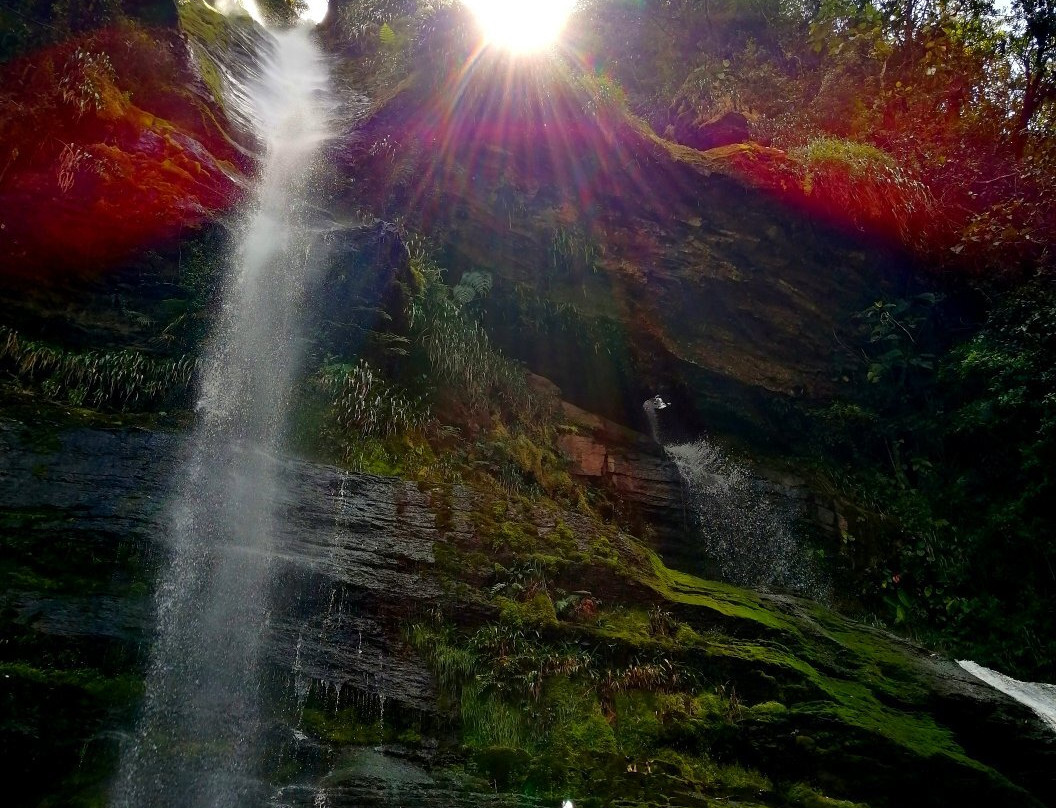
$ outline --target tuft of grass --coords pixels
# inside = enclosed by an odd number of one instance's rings
[[[789,155],[810,168],[818,170],[825,168],[841,170],[854,178],[864,179],[879,172],[897,172],[898,166],[890,155],[878,148],[866,143],[831,137],[821,137],[813,140],[804,146],[789,151]]]
[[[792,165],[798,169],[802,189],[807,195],[827,200],[829,208],[846,213],[860,226],[868,224],[883,227],[893,232],[908,243],[918,236],[927,225],[934,212],[934,200],[924,184],[897,164],[889,154],[869,144],[824,136],[787,153]]]
[[[170,360],[158,359],[134,350],[73,352],[24,338],[11,328],[0,326],[0,370],[6,370],[21,384],[40,391],[50,399],[84,407],[119,410],[143,410],[185,400],[190,391],[198,361],[189,356]]]
[[[324,365],[316,375],[316,383],[329,399],[331,416],[338,429],[345,434],[355,433],[368,437],[383,437],[420,428],[428,421],[428,411],[422,399],[411,396],[390,384],[363,359],[353,364],[339,364],[331,363]]]
[[[417,293],[411,303],[409,314],[417,342],[424,349],[435,381],[445,388],[456,391],[474,409],[487,411],[495,401],[526,421],[543,414],[544,402],[530,389],[523,368],[494,349],[482,325],[466,311],[453,290],[443,282],[443,271],[425,257],[422,252],[411,257],[411,270],[418,283]]]

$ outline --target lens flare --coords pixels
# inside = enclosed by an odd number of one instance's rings
[[[539,51],[554,43],[561,34],[577,0],[535,0],[531,2],[521,2],[517,0],[463,0],[464,4],[474,13],[488,43],[501,47],[516,53],[530,53]]]

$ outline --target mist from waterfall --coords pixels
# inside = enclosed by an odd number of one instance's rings
[[[244,217],[234,234],[220,317],[204,358],[196,425],[185,447],[169,509],[168,555],[156,598],[157,629],[148,671],[142,714],[133,739],[126,745],[111,800],[113,808],[186,807],[234,808],[261,803],[258,773],[263,719],[260,707],[260,653],[268,619],[269,558],[276,526],[274,508],[283,500],[284,480],[278,455],[283,446],[291,388],[301,365],[306,291],[325,265],[325,254],[310,197],[324,147],[333,130],[329,69],[307,26],[262,35],[270,46],[260,56],[260,74],[228,100],[251,120],[263,152],[255,187]]]
[[[642,404],[654,438],[678,470],[683,482],[686,498],[706,556],[715,563],[722,578],[736,584],[762,589],[780,588],[824,600],[827,591],[798,533],[796,506],[785,498],[765,489],[763,482],[747,463],[735,459],[706,436],[684,443],[663,444],[658,411],[668,406],[658,396]]]

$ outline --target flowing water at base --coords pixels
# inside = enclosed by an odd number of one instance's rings
[[[274,508],[283,501],[284,483],[277,456],[282,448],[291,387],[300,365],[306,290],[325,262],[310,197],[323,146],[332,135],[328,66],[307,27],[267,35],[273,47],[262,56],[260,76],[233,96],[253,125],[263,149],[259,178],[230,260],[221,316],[205,358],[196,424],[182,459],[170,509],[169,553],[156,598],[157,630],[147,678],[143,712],[134,737],[125,750],[111,803],[114,808],[229,808],[262,803],[258,769],[261,745],[260,650],[267,625],[269,560],[274,531]]]
[[[968,660],[962,660],[957,663],[974,676],[1033,710],[1052,730],[1056,732],[1056,685],[1044,683],[1026,682],[1017,680]]]

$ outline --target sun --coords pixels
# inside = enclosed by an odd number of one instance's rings
[[[577,0],[466,0],[462,1],[474,13],[488,43],[521,54],[537,52],[546,48],[555,42],[561,34]]]
[[[329,6],[329,0],[306,0],[302,7],[300,15],[301,19],[310,23],[317,24],[321,23],[327,14]]]

